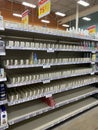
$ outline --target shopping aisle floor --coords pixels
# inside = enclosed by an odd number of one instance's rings
[[[57,127],[52,129],[53,130],[98,130],[98,107],[96,107],[92,109],[79,116],[75,118],[74,118],[70,121]]]

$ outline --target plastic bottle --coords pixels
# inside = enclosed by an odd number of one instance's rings
[[[3,77],[4,77],[4,69],[2,68],[0,68],[0,76]]]
[[[30,58],[30,64],[33,64],[33,56],[34,58],[33,53],[32,51]]]
[[[34,64],[37,64],[38,62],[38,58],[36,53],[34,53]]]
[[[1,126],[7,124],[7,114],[6,109],[4,105],[2,105],[0,109],[0,124]]]
[[[0,84],[0,101],[5,100],[6,100],[6,89],[4,84],[2,84],[4,83]]]

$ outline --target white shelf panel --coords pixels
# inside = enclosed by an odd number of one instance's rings
[[[34,81],[25,82],[13,84],[7,84],[7,88],[11,88],[16,87],[27,85],[39,83],[43,82],[42,83],[44,84],[49,83],[54,80],[59,80],[60,79],[73,77],[77,76],[81,76],[91,74],[91,71],[90,73],[78,74],[68,76],[64,76],[60,77],[52,78],[41,80],[40,80],[36,81],[38,80]]]
[[[90,61],[88,62],[71,62],[63,63],[49,64],[39,64],[35,65],[37,64],[33,65],[9,65],[4,67],[7,69],[13,69],[24,68],[37,67],[50,68],[52,66],[56,66],[60,65],[58,66],[63,65],[67,65],[78,64],[82,64],[93,63]]]
[[[5,76],[4,78],[0,77],[0,82],[6,81],[7,80]]]
[[[93,51],[88,49],[89,50],[83,49],[85,50],[72,49],[57,49],[49,48],[51,49],[43,48],[38,48],[24,47],[14,47],[6,46],[6,49],[11,50],[32,50],[43,51],[47,51],[47,53],[52,53],[56,51],[67,51],[80,52],[92,52],[93,53],[97,51]]]
[[[0,56],[5,56],[7,54],[4,52],[0,52]]]
[[[13,101],[12,102],[10,101],[10,102],[8,102],[8,106],[13,106],[13,105],[20,104],[28,101],[31,101],[36,99],[47,96],[47,95],[52,95],[57,93],[64,92],[64,91],[73,90],[73,89],[80,88],[80,87],[86,86],[95,83],[95,82],[90,82],[90,83],[82,84],[82,85],[74,86],[74,87],[71,86],[64,89],[61,89],[57,91],[51,91],[47,93],[41,94],[41,95],[36,95],[36,96],[33,96],[28,98],[25,98],[25,99],[15,100],[15,101]],[[96,81],[97,82],[97,81]]]
[[[47,113],[40,116],[36,117],[32,119],[27,120],[21,123],[16,126],[13,126],[12,129],[9,130],[27,130],[29,127],[29,130],[44,130],[53,126],[61,122],[67,120],[65,119],[69,119],[69,118],[74,116],[94,106],[98,104],[98,100],[97,100],[93,98],[88,98],[83,100],[73,103],[75,104],[70,104],[64,107],[62,107],[58,109],[54,110],[56,111],[51,111]]]
[[[22,34],[26,34],[24,35],[28,34],[29,36],[29,34],[37,37],[39,36],[50,37],[59,38],[60,37],[66,39],[64,38],[72,39],[76,39],[85,40],[94,41],[98,41],[98,39],[95,39],[89,36],[76,36],[72,34],[73,35],[69,34],[70,35],[66,34],[63,34],[59,35],[61,34],[56,34],[49,32],[46,31],[46,32],[31,30],[33,31],[25,30],[21,30],[14,28],[8,27],[10,28],[6,28],[4,32],[3,30],[3,33],[6,32],[9,34],[11,33],[14,34],[15,33],[18,37],[20,33]]]
[[[36,65],[13,65],[5,66],[6,69],[14,69],[21,68],[25,68],[38,67],[43,67],[43,65],[38,65],[34,64]]]
[[[43,51],[47,51],[47,49],[40,48],[36,48],[26,47],[14,47],[6,46],[6,49],[11,50],[34,50]]]
[[[4,124],[6,125],[0,126],[0,130],[4,130],[8,128],[8,124]]]
[[[0,105],[7,104],[7,100],[2,100],[4,101],[0,101]]]
[[[49,107],[45,104],[37,100],[32,102],[33,106],[32,107],[31,102],[29,103],[25,103],[23,107],[22,103],[20,106],[19,104],[17,109],[17,107],[18,106],[10,107],[8,111],[9,115],[9,124],[11,125],[27,119],[38,115],[43,113],[54,109],[70,103],[73,102],[77,101],[81,99],[85,98],[98,92],[98,89],[94,87],[88,87],[86,88],[78,89],[73,91],[65,92],[61,94],[54,95],[54,98],[56,102],[56,106],[54,107]]]

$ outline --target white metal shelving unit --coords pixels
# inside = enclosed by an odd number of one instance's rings
[[[10,130],[15,130],[28,129],[29,127],[29,130],[45,130],[57,124],[58,123],[59,123],[68,119],[71,117],[72,117],[80,113],[93,107],[94,106],[98,105],[98,101],[96,99],[90,98],[88,98],[83,100],[73,103],[75,104],[71,104],[67,106],[65,106],[51,112],[49,112],[45,114],[44,114],[41,116],[39,116],[27,121],[27,120],[24,122],[20,124],[15,127],[13,125],[12,129],[11,127]]]
[[[75,73],[70,75],[58,76],[51,78],[27,81],[18,83],[17,82],[13,84],[14,83],[8,82],[10,81],[10,77],[11,76],[7,77],[9,80],[7,81],[8,95],[9,98],[10,96],[10,92],[13,96],[15,93],[15,96],[19,98],[11,100],[8,98],[8,101],[3,101],[8,103],[8,123],[10,128],[7,130],[23,130],[21,129],[28,130],[26,129],[33,130],[44,130],[51,127],[84,111],[94,106],[98,105],[98,101],[90,96],[95,94],[98,93],[98,89],[92,84],[94,84],[98,82],[98,75],[94,75],[98,72],[96,70],[92,71],[83,73]],[[36,38],[41,38],[45,40],[46,39],[50,39],[54,40],[59,41],[63,39],[63,41],[71,41],[71,42],[75,41],[79,43],[81,41],[94,42],[98,42],[98,39],[94,39],[89,37],[75,36],[70,36],[66,34],[54,34],[49,32],[45,33],[37,32],[39,31],[18,30],[14,28],[13,29],[9,28],[6,28],[5,31],[0,31],[1,34],[3,39],[6,41],[12,37],[14,37],[10,40],[13,40],[15,36],[16,38],[17,36],[20,40],[22,37],[32,38],[33,40]],[[90,59],[89,61],[85,61],[57,63],[35,64],[31,64],[25,65],[27,64],[19,65],[6,65],[4,66],[7,74],[11,72],[11,74],[15,73],[15,75],[20,72],[27,70],[35,69],[36,71],[40,68],[43,71],[48,70],[48,71],[52,69],[53,67],[57,69],[57,67],[75,66],[76,68],[83,65],[87,67],[91,65],[96,64],[97,61],[93,61]],[[87,49],[83,50],[73,49],[65,49],[43,48],[39,48],[21,47],[17,47],[13,46],[13,47],[6,45],[6,50],[8,55],[6,56],[4,60],[8,58],[10,58],[9,52],[13,51],[12,52],[12,53],[20,51],[28,53],[32,51],[40,52],[43,53],[47,53],[47,55],[58,53],[66,53],[64,52],[73,53],[78,53],[78,57],[75,58],[79,58],[80,53],[96,53],[98,50],[96,49]],[[49,96],[53,96],[54,100],[55,100],[56,104],[54,107],[50,107],[45,104],[46,103],[41,102],[39,98],[46,97],[51,97]],[[25,92],[26,91],[28,91],[31,87],[34,92],[32,96],[22,97],[21,91],[24,90],[21,88],[25,88]],[[71,82],[69,83],[71,84],[67,84],[67,81]],[[63,84],[63,86],[60,86],[60,84]],[[28,90],[26,90],[26,85],[28,89]],[[18,123],[18,125],[12,125],[15,124]],[[64,85],[63,83],[65,80]],[[75,82],[75,84],[72,83]],[[59,83],[59,88],[58,86]],[[67,87],[65,86],[68,85]]]
[[[9,65],[4,67],[7,69],[14,69],[25,68],[29,68],[42,67],[43,69],[50,68],[53,66],[67,65],[78,64],[86,64],[90,63],[95,64],[95,62],[93,63],[90,61],[86,62],[73,62],[63,63],[49,64],[41,64],[35,65],[37,64],[31,65]]]
[[[31,102],[27,103],[24,104],[24,107],[21,106],[23,106],[21,103],[21,105],[17,107],[18,106],[15,106],[11,108],[9,108],[8,113],[10,110],[9,119],[9,124],[11,125],[19,122],[30,118],[41,114],[46,112],[60,107],[73,102],[76,101],[77,101],[84,98],[89,97],[89,96],[94,94],[98,92],[98,89],[93,87],[83,87],[85,88],[78,90],[80,89],[76,89],[75,91],[73,90],[71,94],[69,90],[67,94],[67,92],[56,94],[54,96],[56,103],[57,104],[53,107],[49,107],[45,104],[41,102],[40,102],[37,100],[32,102],[33,104],[33,106],[31,106]]]
[[[6,55],[5,49],[5,45],[4,41],[0,39],[0,58]],[[4,76],[1,76],[0,74],[0,83],[7,81],[6,75],[4,73]],[[3,124],[5,125],[0,125],[0,130],[4,130],[8,128],[8,124]],[[0,106],[3,105],[7,104],[7,99],[3,100],[0,100]],[[1,62],[1,61],[0,60],[0,62]],[[0,73],[1,73],[1,72],[0,71]]]

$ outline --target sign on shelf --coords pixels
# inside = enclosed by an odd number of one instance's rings
[[[39,0],[38,5],[38,17],[39,19],[49,14],[50,12],[51,5],[51,1],[49,0]]]

